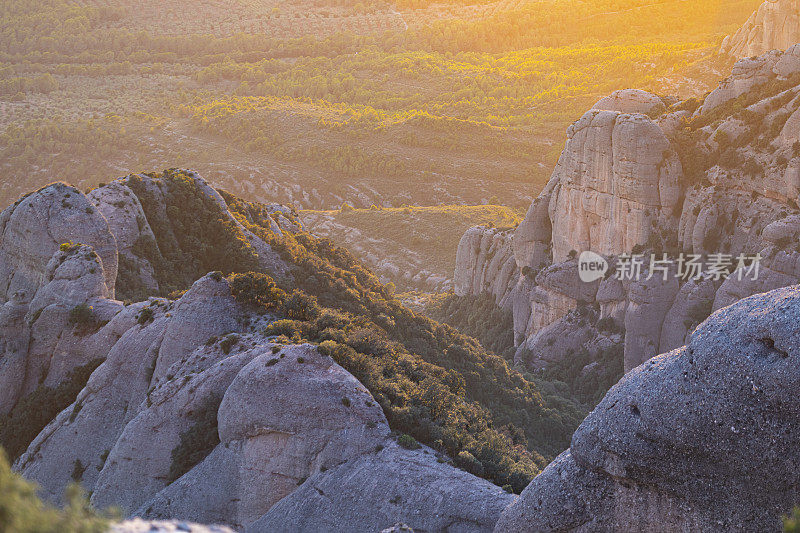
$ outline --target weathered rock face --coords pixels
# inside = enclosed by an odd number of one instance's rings
[[[142,283],[148,291],[156,292],[159,288],[156,280],[153,266],[148,259],[137,254],[137,246],[144,242],[150,242],[155,243],[155,236],[144,213],[140,200],[127,185],[124,180],[116,180],[107,185],[94,189],[87,196],[106,219],[110,229],[116,239],[120,260],[129,262],[131,270],[135,270]]]
[[[511,242],[511,236],[509,232],[481,227],[476,227],[467,231],[460,241],[457,253],[456,263],[465,267],[456,269],[456,275],[454,282],[455,293],[461,296],[471,294],[476,295],[485,292],[491,293],[497,298],[502,298],[513,287],[519,272],[514,257]]]
[[[159,291],[154,262],[164,261],[139,197],[131,187],[133,179],[152,201],[150,216],[161,223],[162,231],[172,232],[163,222],[167,219],[164,182],[148,174],[115,180],[86,194],[64,183],[54,183],[24,197],[0,214],[0,373],[0,414],[9,412],[20,398],[32,392],[39,385],[56,386],[75,368],[97,358],[104,358],[119,339],[136,320],[114,299],[119,278],[123,285],[140,285],[148,292]],[[286,265],[264,241],[245,228],[231,212],[222,196],[194,173],[185,171],[203,194],[209,197],[220,210],[220,217],[235,225],[256,251],[261,265],[278,277],[285,273]],[[203,308],[184,314],[188,318],[181,328],[176,321],[166,336],[166,349],[178,357],[182,354],[181,343],[194,344],[197,335],[209,337],[208,332],[197,328],[203,321]],[[231,329],[236,315],[217,311],[218,327]],[[288,230],[296,229],[286,214],[271,206]],[[272,231],[279,235],[282,229],[273,221]],[[79,323],[80,314],[72,314],[82,309],[84,323]],[[162,358],[162,364],[169,364],[168,358]],[[191,302],[184,300],[182,305],[191,306]]]
[[[491,530],[503,509],[517,498],[490,483],[478,482],[470,475],[438,461],[433,451],[427,448],[411,451],[392,443],[385,447],[323,473],[316,474],[290,496],[282,500],[263,517],[248,528],[247,533],[272,533],[350,531],[355,533],[380,531],[387,525],[401,522],[415,531],[455,531],[467,533]]]
[[[567,142],[551,179],[516,230],[498,235],[487,228],[472,228],[461,240],[455,274],[457,295],[490,293],[501,307],[513,311],[516,363],[536,369],[581,351],[595,352],[606,343],[598,325],[584,321],[570,334],[569,314],[585,303],[598,308],[597,320],[614,320],[613,330],[623,330],[626,371],[652,357],[683,345],[689,333],[712,311],[754,294],[800,282],[800,257],[793,244],[798,236],[798,201],[800,197],[800,59],[800,44],[785,52],[774,51],[738,62],[730,76],[700,104],[683,103],[667,110],[659,97],[638,91],[619,91],[601,100],[569,129]],[[727,272],[736,270],[738,255],[760,256],[758,280],[740,270],[726,279],[648,279],[650,254],[668,253],[674,262],[679,254],[728,254],[732,261]],[[600,253],[613,267],[621,254],[644,253],[640,280],[608,280],[585,283],[579,279],[575,256],[585,251]],[[513,252],[513,265],[508,258],[508,240]]]
[[[655,228],[664,228],[675,224],[674,213],[680,199],[681,166],[677,154],[657,124],[644,115],[604,111],[590,111],[569,128],[567,143],[554,172],[559,178],[551,198],[549,209],[552,228],[552,252],[554,261],[564,261],[571,251],[591,250],[603,254],[615,254],[646,243]]]
[[[776,50],[770,51],[758,56],[742,58],[734,66],[730,76],[722,81],[718,88],[714,89],[705,99],[701,110],[706,113],[720,106],[745,94],[756,87],[769,81],[777,76],[788,78],[799,71],[796,59],[797,49],[793,46],[789,51],[782,53]]]
[[[800,6],[793,0],[766,0],[734,35],[726,37],[721,47],[720,52],[738,58],[760,55],[771,50],[785,50],[800,41]]]
[[[117,252],[116,241],[106,220],[77,188],[62,183],[54,183],[23,198],[0,213],[0,299],[5,301],[15,297],[27,303],[46,281],[46,268],[53,255],[63,243],[72,242],[90,245],[100,257],[104,268],[106,285],[113,295],[117,271]]]
[[[0,329],[3,333],[0,345],[4,349],[0,354],[0,413],[9,412],[21,397],[30,393],[43,383],[53,387],[67,376],[71,370],[92,360],[98,350],[102,352],[110,346],[107,331],[101,331],[86,341],[84,328],[97,329],[110,320],[119,312],[122,305],[109,299],[110,291],[106,283],[107,278],[101,257],[88,246],[74,245],[57,251],[44,267],[40,285],[30,300],[22,295],[22,290],[16,291],[14,296],[0,308]],[[93,324],[75,324],[71,312],[80,306],[92,312]]]
[[[276,317],[252,311],[233,298],[229,281],[217,271],[199,278],[177,299],[153,297],[130,305],[114,300],[117,259],[125,264],[125,280],[157,291],[164,259],[156,241],[171,242],[166,201],[170,185],[199,191],[205,204],[255,250],[258,265],[279,276],[288,268],[267,243],[270,235],[299,229],[291,213],[274,206],[249,204],[214,190],[196,174],[183,172],[177,185],[149,175],[125,178],[95,190],[88,197],[67,185],[55,184],[25,198],[1,215],[0,262],[5,299],[0,309],[0,407],[3,415],[40,386],[56,387],[67,379],[71,370],[88,363],[99,364],[73,403],[54,417],[15,462],[14,468],[40,485],[43,498],[58,503],[68,485],[79,479],[98,508],[119,507],[126,514],[165,522],[134,520],[112,526],[114,531],[229,531],[174,521],[183,520],[265,531],[276,529],[255,523],[274,523],[338,524],[347,531],[378,531],[404,522],[424,529],[490,532],[502,510],[514,497],[486,481],[457,469],[430,450],[408,451],[399,447],[380,406],[367,389],[317,346],[305,344],[277,345],[263,330]],[[286,504],[285,516],[277,518],[270,510],[299,491],[322,494],[315,484],[333,474],[333,484],[350,484],[335,506]],[[356,495],[352,513],[342,513],[349,496]],[[396,492],[400,499],[390,502],[386,491]]]
[[[252,523],[284,497],[296,490],[307,477],[373,450],[389,433],[388,425],[380,408],[363,386],[328,357],[321,354],[312,346],[290,346],[275,354],[263,348],[236,376],[225,392],[218,412],[220,444],[201,464],[143,504],[137,514],[148,517],[177,517],[232,524],[239,527]],[[141,438],[141,432],[132,432]]]
[[[800,383],[797,360],[800,356],[800,288],[786,288],[747,298],[714,314],[691,335],[688,345],[652,359],[624,377],[574,433],[571,450],[564,453],[527,487],[518,501],[505,511],[495,531],[780,531],[780,516],[788,512],[797,500],[800,483],[797,443],[800,436],[800,408],[791,394]]]

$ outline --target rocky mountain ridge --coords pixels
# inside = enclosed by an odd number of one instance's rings
[[[453,458],[390,429],[391,403],[378,388],[374,393],[336,361],[363,371],[362,380],[377,372],[363,356],[332,340],[313,345],[287,330],[312,315],[324,322],[326,335],[370,349],[389,350],[361,321],[354,341],[344,339],[347,314],[320,310],[315,299],[297,293],[287,296],[266,274],[251,273],[224,277],[220,271],[201,276],[187,290],[130,303],[115,299],[116,293],[163,292],[182,280],[171,269],[178,259],[189,265],[183,273],[188,276],[208,263],[234,258],[245,266],[289,279],[315,257],[286,255],[291,231],[308,246],[318,246],[342,265],[352,259],[303,234],[290,209],[246,203],[212,188],[193,172],[175,170],[159,175],[130,176],[86,193],[58,182],[23,198],[0,215],[0,264],[6,303],[0,308],[2,403],[0,414],[0,438],[15,459],[14,469],[40,485],[43,498],[58,503],[70,482],[80,481],[97,507],[119,506],[127,516],[228,525],[238,530],[379,531],[401,522],[419,530],[491,531],[501,512],[516,496],[466,471],[496,467],[464,450],[456,468]],[[398,355],[423,383],[457,413],[459,400],[431,376],[435,371],[457,391],[463,387],[456,374]],[[369,275],[354,269],[347,278],[354,303],[368,301],[351,278]],[[213,257],[200,236],[224,247],[225,255]],[[78,374],[87,375],[72,398],[64,390],[75,385]],[[385,306],[384,322],[402,319]],[[213,214],[190,209],[196,200]],[[377,282],[365,277],[361,282],[379,291]],[[124,262],[138,266],[121,273]],[[55,412],[50,402],[60,402],[68,398]],[[174,208],[186,201],[187,213]],[[410,380],[404,388],[416,394]],[[182,255],[168,248],[176,243]]]
[[[0,214],[0,391],[0,436],[20,474],[40,484],[43,497],[57,503],[70,483],[80,480],[98,508],[117,504],[127,516],[164,522],[132,521],[116,527],[177,529],[181,521],[216,523],[243,531],[402,531],[405,526],[422,531],[778,531],[781,516],[800,500],[796,460],[800,413],[796,400],[800,298],[795,245],[800,232],[799,60],[794,49],[739,62],[731,77],[703,101],[674,103],[640,91],[621,91],[598,103],[573,128],[552,179],[516,231],[475,227],[462,238],[454,281],[462,294],[489,293],[514,312],[518,364],[534,369],[574,355],[623,345],[628,372],[571,436],[570,448],[545,467],[575,426],[567,400],[548,396],[474,342],[402,308],[370,273],[344,251],[304,233],[292,209],[246,202],[211,187],[193,172],[177,170],[126,177],[86,193],[60,182],[31,193]],[[583,284],[579,279],[574,249],[595,248],[614,263],[623,252],[758,253],[764,257],[759,280],[620,281],[610,277]]]
[[[737,58],[743,58],[761,55],[771,50],[784,50],[800,41],[800,7],[794,0],[766,0],[735,34],[729,36],[723,41],[720,52]]]
[[[544,368],[584,350],[596,354],[609,345],[623,345],[626,371],[656,355],[684,345],[694,327],[712,312],[750,295],[799,282],[798,252],[790,245],[800,230],[798,204],[800,177],[800,110],[800,45],[789,49],[739,61],[728,78],[704,99],[673,103],[639,91],[625,90],[600,101],[568,130],[567,143],[547,187],[532,204],[523,223],[516,230],[502,232],[480,227],[469,230],[460,243],[454,280],[456,295],[491,293],[499,306],[513,311],[517,364],[532,369]],[[585,250],[604,255],[613,267],[622,254],[667,255],[675,262],[681,253],[708,257],[713,254],[761,256],[757,281],[739,273],[734,262],[726,279],[704,276],[686,281],[677,279],[675,265],[665,281],[660,275],[648,278],[649,259],[640,278],[619,280],[615,275],[588,284],[579,280],[577,255]]]
[[[403,531],[405,526],[422,531],[631,531],[671,529],[763,531],[779,529],[779,518],[797,499],[796,448],[800,416],[795,399],[800,296],[797,289],[783,289],[747,298],[715,313],[690,335],[688,344],[630,371],[574,433],[571,449],[558,457],[518,497],[464,470],[491,467],[487,458],[464,451],[455,459],[391,430],[399,416],[370,376],[369,364],[379,353],[359,354],[332,340],[305,343],[297,330],[304,314],[318,313],[329,333],[346,315],[318,308],[312,299],[286,295],[266,274],[203,274],[187,291],[127,304],[112,297],[131,281],[110,287],[104,263],[114,264],[116,218],[97,217],[107,206],[88,203],[87,195],[64,184],[55,184],[26,197],[3,214],[2,257],[9,300],[2,308],[4,350],[0,374],[10,382],[62,385],[89,359],[90,376],[73,399],[24,444],[14,469],[41,485],[44,497],[57,502],[67,484],[79,479],[97,506],[120,505],[127,515],[166,522],[131,521],[115,527],[122,531],[140,528],[183,529],[182,521],[218,523],[244,531]],[[213,200],[231,253],[245,261],[258,245],[276,270],[292,277],[298,264],[280,248],[297,228],[287,212],[284,230],[258,218],[266,211],[216,192],[191,172],[176,171],[163,176],[139,176],[170,197],[186,187]],[[17,390],[3,409],[12,413],[0,426],[18,424],[38,412],[34,399],[46,390],[36,385],[31,392]],[[435,382],[433,364],[413,363],[405,354],[395,354],[398,373],[405,364],[427,373],[425,395],[447,397],[449,418],[464,409]],[[16,242],[22,236],[55,250],[44,267]],[[50,216],[81,234],[84,243],[56,242],[71,235],[51,235]],[[148,204],[142,208],[157,245],[166,236]],[[470,389],[489,388],[503,373],[471,382]],[[41,215],[40,226],[18,226],[33,209]],[[173,212],[170,228],[195,232]],[[462,359],[472,357],[453,342],[445,350]],[[152,274],[143,278],[167,281],[156,258]],[[503,449],[500,433],[492,439],[492,454]],[[271,238],[266,229],[283,232],[284,240]],[[325,244],[296,237],[311,247]],[[204,220],[201,212],[192,212],[192,220]],[[465,381],[478,372],[462,371]],[[203,262],[190,253],[183,260]],[[505,368],[496,358],[486,362]]]

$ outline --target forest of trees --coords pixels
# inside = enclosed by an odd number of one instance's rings
[[[468,3],[482,8],[481,16],[458,16],[466,2],[447,2],[436,8],[454,15],[423,21],[431,1],[411,0],[354,2],[321,0],[316,4],[328,19],[334,9],[402,11],[409,29],[357,34],[352,32],[280,38],[245,27],[228,35],[189,33],[163,34],[134,25],[137,14],[121,3],[74,4],[65,0],[11,0],[0,5],[0,96],[12,105],[1,128],[11,134],[0,139],[3,171],[17,180],[45,179],[27,171],[34,167],[66,176],[76,175],[67,166],[88,160],[71,135],[58,142],[43,140],[25,123],[47,113],[49,131],[75,119],[102,118],[107,109],[85,115],[99,95],[113,93],[119,102],[112,112],[129,123],[125,132],[143,142],[119,142],[117,151],[104,150],[111,167],[164,164],[178,148],[167,133],[143,118],[147,114],[187,135],[214,142],[220,165],[230,157],[230,148],[302,167],[300,179],[323,173],[347,181],[388,178],[413,191],[413,179],[444,180],[483,178],[489,171],[500,196],[515,197],[508,184],[541,186],[558,154],[566,126],[596,99],[617,88],[631,86],[660,90],[662,80],[711,55],[723,35],[737,26],[757,4],[758,0],[717,0],[702,2],[623,0],[534,2],[491,6],[485,0]],[[105,145],[109,131],[86,127],[78,143]],[[89,183],[100,181],[99,170],[84,163],[83,178]],[[160,79],[159,91],[142,94],[142,81]],[[203,149],[182,142],[181,149],[202,154]]]

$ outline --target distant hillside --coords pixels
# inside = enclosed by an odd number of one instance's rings
[[[446,291],[452,288],[452,278],[455,266],[455,254],[460,239],[466,229],[478,225],[500,228],[516,227],[522,219],[521,214],[507,207],[485,205],[481,206],[455,206],[349,209],[330,211],[300,211],[300,218],[312,233],[329,238],[339,245],[346,247],[374,271],[385,282],[393,282],[399,290],[411,290]]]
[[[636,87],[678,97],[699,96],[724,75],[726,59],[714,57],[724,36],[734,32],[758,6],[758,0],[669,1],[629,0],[526,2],[341,2],[337,1],[247,2],[120,0],[14,0],[0,4],[0,206],[8,205],[23,193],[58,176],[85,189],[111,177],[156,168],[191,165],[216,184],[248,199],[316,209],[334,209],[346,201],[359,208],[382,203],[389,205],[483,204],[495,195],[501,204],[523,208],[537,195],[555,162],[568,125],[599,97],[619,88]]]

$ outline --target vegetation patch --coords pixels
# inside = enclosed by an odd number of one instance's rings
[[[171,452],[171,464],[167,479],[168,484],[174,482],[207,457],[220,442],[218,433],[217,414],[222,398],[216,395],[212,395],[205,399],[202,404],[192,416],[193,425],[180,435],[180,443]]]
[[[93,307],[85,303],[76,306],[70,311],[68,319],[69,324],[73,327],[76,335],[81,336],[85,336],[94,333],[102,327],[106,323],[99,320],[95,315]]]
[[[538,376],[537,382],[541,388],[549,388],[562,394],[571,396],[591,409],[605,396],[609,389],[621,379],[624,374],[624,353],[622,344],[618,344],[602,350],[596,354],[591,354],[585,350],[569,355],[561,361],[552,364]],[[583,371],[591,364],[591,372]]]
[[[426,313],[434,319],[454,327],[464,334],[478,339],[486,349],[501,356],[512,364],[515,352],[514,339],[513,315],[510,310],[505,310],[497,306],[493,296],[485,294],[460,297],[451,293],[438,296],[428,303]]]
[[[283,303],[286,299],[286,293],[280,289],[273,279],[269,276],[263,273],[257,272],[249,272],[232,275],[229,279],[232,293],[236,300],[241,304],[252,309],[264,312],[275,309]]]
[[[187,173],[172,169],[159,174],[149,175],[162,192],[165,205],[161,205],[161,200],[140,176],[129,176],[128,184],[140,201],[148,223],[153,231],[156,239],[142,238],[133,247],[134,254],[149,261],[154,269],[154,274],[159,286],[158,296],[167,296],[172,292],[186,289],[196,280],[210,272],[219,271],[226,275],[232,272],[258,271],[258,256],[242,232],[215,201],[201,189],[197,181]],[[119,299],[140,300],[152,295],[139,285],[137,266],[123,260],[120,267],[117,289]]]
[[[37,435],[63,410],[75,401],[78,394],[85,386],[92,372],[101,364],[102,360],[98,359],[72,370],[65,381],[53,388],[41,385],[33,392],[22,398],[10,412],[0,418],[0,446],[5,449],[12,461],[16,460],[27,448]]]
[[[89,504],[86,495],[77,484],[69,485],[65,495],[65,505],[61,510],[44,502],[37,496],[37,486],[12,471],[5,453],[0,448],[0,531],[11,533],[107,533],[112,519],[120,519],[113,514],[97,513]]]

